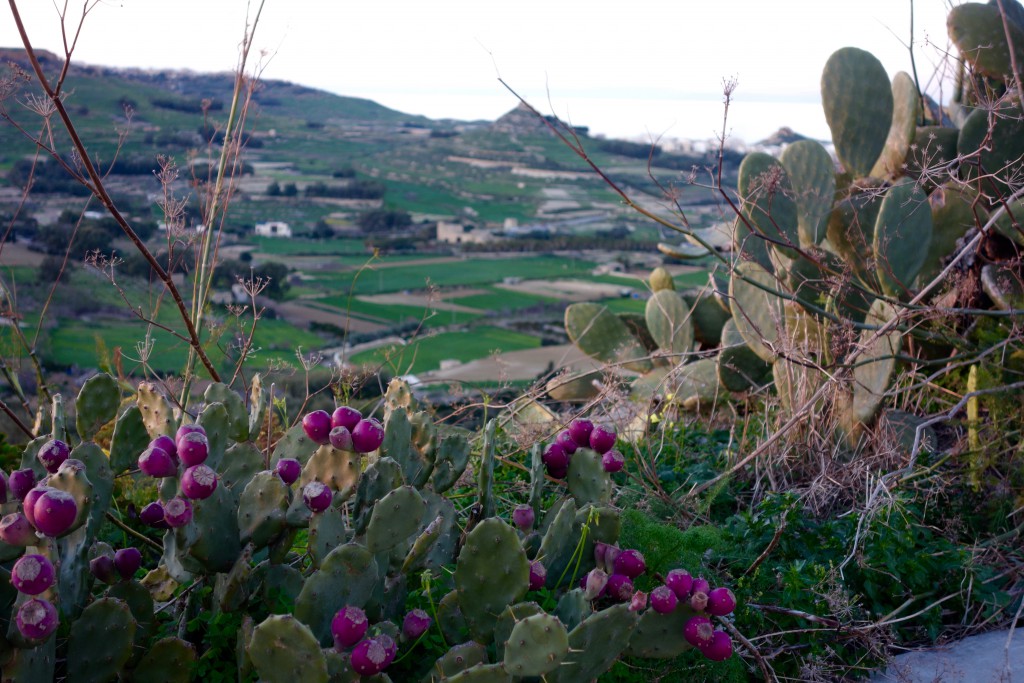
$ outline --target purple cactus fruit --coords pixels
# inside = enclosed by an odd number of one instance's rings
[[[558,480],[563,480],[567,477],[568,473],[568,466],[564,466],[560,467],[547,467],[547,474],[552,478]]]
[[[638,550],[629,549],[621,551],[613,561],[613,571],[617,574],[621,574],[633,579],[639,576],[645,572],[646,566],[643,555]]]
[[[331,430],[331,417],[325,410],[316,410],[306,414],[303,418],[302,423],[303,429],[308,438],[319,444],[324,444],[328,443],[329,434]]]
[[[143,524],[156,528],[165,528],[166,526],[164,509],[160,502],[155,501],[146,505],[139,513],[139,517]]]
[[[609,578],[608,574],[600,568],[595,568],[586,575],[585,580],[584,593],[587,600],[592,601],[604,594]]]
[[[706,594],[710,592],[710,585],[708,581],[702,577],[696,577],[693,581],[690,592],[691,595],[698,593],[702,593]]]
[[[556,471],[567,470],[570,459],[569,455],[559,443],[554,442],[547,445],[542,454],[542,461],[546,467],[550,475],[553,469]]]
[[[331,622],[331,630],[336,649],[340,650],[351,647],[360,641],[365,634],[369,625],[365,612],[361,608],[353,606],[345,606],[336,613]]]
[[[602,466],[604,470],[609,473],[614,473],[622,470],[625,463],[625,458],[618,450],[612,449],[603,454],[602,459]]]
[[[394,660],[397,654],[397,644],[392,637],[384,633],[375,636],[375,638],[384,648],[386,657],[382,668],[387,668]]]
[[[571,421],[568,426],[568,430],[569,434],[575,443],[580,447],[590,447],[590,437],[594,427],[593,423],[589,420],[578,418]]]
[[[193,514],[191,503],[186,499],[179,497],[175,497],[163,505],[164,517],[164,522],[169,526],[173,528],[181,527],[187,525],[192,519]]]
[[[591,432],[589,438],[589,444],[590,448],[599,454],[603,454],[609,451],[614,446],[617,437],[615,431],[601,426],[595,426]]]
[[[616,545],[607,545],[604,552],[603,568],[610,574],[615,573],[614,566],[618,557],[623,551]]]
[[[556,436],[555,443],[561,446],[566,453],[571,456],[578,450],[579,446],[571,436],[568,430],[564,430]]]
[[[322,512],[330,507],[333,497],[331,489],[321,482],[317,481],[312,481],[303,488],[303,500],[305,504],[312,512],[317,513]]]
[[[363,419],[361,412],[356,409],[349,406],[338,406],[331,416],[331,428],[344,427],[350,431]]]
[[[641,591],[635,591],[630,600],[629,611],[635,612],[639,612],[646,608],[648,603],[648,594]]]
[[[688,598],[692,587],[693,577],[684,569],[679,568],[669,571],[665,578],[665,585],[672,589],[676,596],[681,600]]]
[[[408,640],[416,640],[428,630],[432,623],[431,617],[422,609],[413,609],[404,616],[402,631],[404,638]]]
[[[547,572],[546,568],[540,560],[535,560],[530,563],[529,578],[529,590],[534,591],[539,590],[544,587],[546,582]]]
[[[204,464],[198,464],[187,468],[182,475],[180,483],[182,494],[188,498],[201,500],[210,497],[217,488],[218,479],[215,471]]]
[[[512,519],[516,527],[524,533],[528,533],[532,530],[535,520],[535,514],[532,506],[526,504],[522,504],[513,509],[512,515]]]
[[[723,587],[718,587],[707,593],[707,601],[705,609],[708,614],[721,617],[730,614],[736,608],[736,600],[734,595],[730,589]]]
[[[354,451],[358,453],[368,453],[374,451],[379,448],[383,441],[384,437],[384,430],[379,421],[374,418],[366,418],[361,420],[351,431]]]
[[[123,580],[127,581],[134,577],[142,563],[142,557],[140,551],[134,547],[127,547],[116,551],[114,557],[114,565]]]
[[[209,446],[207,438],[205,434],[197,432],[191,432],[186,434],[177,441],[177,452],[179,460],[187,467],[202,464],[207,459],[209,452]]]
[[[347,427],[342,426],[338,426],[331,429],[329,436],[329,442],[335,449],[347,451],[353,451],[354,444],[351,432]]]
[[[8,499],[8,478],[6,474],[3,470],[0,470],[0,505],[5,504]]]
[[[656,612],[663,614],[667,614],[672,612],[676,609],[679,599],[675,592],[669,586],[663,585],[651,590],[650,599],[650,604],[652,609]]]
[[[67,443],[58,439],[52,439],[44,444],[37,453],[37,458],[49,474],[55,473],[60,466],[70,455],[70,449]]]
[[[688,643],[695,647],[700,647],[711,642],[714,630],[709,618],[702,615],[698,615],[690,618],[684,626],[683,634]]]
[[[59,623],[57,609],[48,601],[41,598],[33,598],[22,604],[16,615],[16,622],[18,629],[22,636],[30,640],[44,640],[55,631]]]
[[[37,530],[47,536],[57,537],[65,533],[74,523],[78,513],[78,506],[73,496],[62,490],[49,488],[44,490],[32,506],[32,514],[30,518]]]
[[[138,460],[139,469],[145,474],[151,477],[158,478],[163,478],[177,475],[177,463],[170,453],[158,446],[151,445],[141,454]]]
[[[167,452],[177,464],[178,460],[176,443],[174,439],[167,435],[161,435],[149,442],[149,447],[155,447],[160,448]]]
[[[190,433],[199,433],[206,437],[206,432],[205,428],[197,423],[189,423],[180,425],[175,433],[174,440],[176,443],[182,440],[184,436]]]
[[[40,554],[27,554],[18,559],[11,571],[11,582],[18,591],[30,595],[37,595],[49,589],[55,582],[55,570],[49,559]]]
[[[275,470],[280,479],[289,486],[299,478],[302,468],[301,464],[298,460],[291,458],[281,458],[276,465]]]
[[[18,500],[23,500],[29,491],[35,487],[36,479],[34,471],[30,469],[14,470],[9,476],[8,482],[11,495]]]
[[[605,589],[605,594],[615,602],[625,602],[630,601],[634,592],[634,585],[629,577],[621,574],[613,574],[609,576]]]
[[[106,584],[112,584],[116,582],[118,578],[116,569],[113,557],[106,555],[99,555],[88,562],[91,574],[98,580]]]
[[[732,643],[731,639],[727,633],[720,630],[713,631],[712,639],[698,648],[707,659],[718,662],[727,660],[732,656]]]
[[[0,521],[0,538],[3,542],[13,546],[25,547],[37,544],[39,540],[34,528],[26,516],[21,512],[15,512],[4,516]]]
[[[388,653],[384,643],[378,638],[369,638],[359,642],[351,652],[351,662],[353,670],[362,676],[374,676],[383,671],[388,659]]]

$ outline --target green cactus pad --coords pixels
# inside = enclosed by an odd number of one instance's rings
[[[908,412],[897,410],[885,410],[879,417],[879,424],[881,432],[889,437],[899,448],[904,457],[909,457],[913,447],[918,427],[924,423],[925,419]],[[938,446],[938,439],[934,429],[930,426],[926,426],[922,431],[922,438],[920,444],[920,452],[934,452]]]
[[[398,463],[389,457],[385,456],[379,458],[367,467],[358,480],[353,510],[353,516],[355,520],[354,529],[358,535],[363,535],[369,522],[373,507],[377,501],[392,491],[402,486],[404,482],[401,468]]]
[[[220,478],[220,484],[237,492],[243,491],[254,476],[265,469],[265,461],[262,452],[251,442],[239,442],[231,445],[225,452],[216,470]]]
[[[578,568],[573,571],[569,577],[570,581],[578,580],[582,575],[594,567],[594,547],[597,542],[601,542],[611,545],[618,543],[621,527],[621,511],[613,506],[597,506],[588,504],[576,511],[572,535],[577,539],[583,539],[581,556]],[[583,534],[583,525],[589,525],[585,538]]]
[[[297,618],[310,627],[320,642],[326,646],[331,643],[330,622],[337,611],[347,605],[362,607],[367,604],[380,577],[377,564],[372,554],[362,546],[350,543],[338,547],[326,556],[319,569],[306,580],[300,593],[296,599],[294,613]]]
[[[275,466],[278,460],[285,458],[297,459],[301,464],[305,465],[320,446],[307,437],[301,424],[296,424],[285,432],[284,436],[276,443],[271,460],[271,467]]]
[[[821,79],[821,97],[826,120],[830,128],[837,155],[846,170],[859,177],[868,175],[885,146],[893,115],[894,104],[889,78],[884,66],[870,53],[854,47],[844,47],[833,53],[826,62]]]
[[[404,480],[410,485],[421,488],[429,479],[434,467],[434,454],[436,446],[436,429],[429,415],[421,412],[408,415],[404,408],[397,408],[390,413],[384,426],[385,434],[380,452],[396,461],[402,468]]]
[[[787,146],[778,160],[786,170],[789,177],[797,210],[799,244],[804,248],[819,245],[826,235],[827,224],[836,189],[834,164],[831,157],[820,143],[810,139],[797,141]]]
[[[142,414],[137,405],[130,405],[121,414],[115,423],[109,451],[109,462],[112,472],[116,475],[133,468],[137,466],[138,457],[147,446],[151,439],[142,418]]]
[[[221,383],[212,383],[204,393],[204,400],[208,405],[217,402],[223,404],[227,412],[226,436],[235,441],[245,441],[249,439],[249,415],[242,397],[236,392],[226,385]]]
[[[838,201],[830,215],[827,230],[828,243],[833,251],[841,257],[854,273],[867,281],[873,281],[873,273],[869,266],[872,254],[875,226],[884,194],[884,186],[879,182],[871,182],[852,188],[849,194]]]
[[[215,577],[213,595],[213,600],[217,610],[221,612],[234,612],[243,606],[248,599],[253,569],[253,556],[254,546],[250,543],[245,546],[230,571],[226,573],[218,573]]]
[[[652,292],[657,292],[663,290],[675,290],[675,284],[673,279],[666,269],[660,266],[653,269],[649,278],[649,285]]]
[[[703,258],[710,253],[704,246],[692,244],[688,242],[684,242],[676,244],[671,244],[659,242],[656,247],[661,253],[672,258],[683,260],[687,260]]]
[[[469,641],[454,646],[436,660],[434,666],[424,679],[425,683],[437,683],[477,665],[487,663],[487,652],[484,646],[474,641]]]
[[[342,513],[338,508],[332,506],[323,512],[312,516],[309,526],[308,535],[308,550],[313,560],[313,567],[319,567],[326,556],[337,547],[345,543],[347,539],[347,531]]]
[[[434,491],[442,493],[452,487],[464,473],[469,461],[470,453],[470,446],[467,437],[459,432],[440,435],[436,452],[433,472],[431,481]]]
[[[718,376],[723,387],[730,391],[741,392],[762,384],[772,367],[754,353],[746,343],[735,324],[734,320],[730,318],[723,328],[721,350],[717,356]]]
[[[961,129],[956,151],[967,158],[961,164],[960,174],[970,180],[977,180],[981,174],[992,175],[1011,189],[1017,189],[1019,181],[1019,161],[1024,154],[1024,116],[1019,105],[1007,100],[1002,100],[994,107],[977,108],[968,116]]]
[[[314,635],[306,625],[289,615],[272,615],[255,627],[247,652],[261,681],[268,683],[295,683],[299,681],[311,683],[325,683],[329,680],[326,661]]]
[[[953,160],[957,155],[957,146],[959,135],[959,130],[951,127],[935,126],[921,126],[916,129],[912,145],[907,156],[907,172],[913,177],[921,176],[925,170],[945,164]]]
[[[563,594],[556,606],[554,613],[567,628],[572,630],[593,613],[592,604],[586,597],[585,592],[578,587]]]
[[[122,601],[129,609],[136,625],[134,641],[134,653],[136,658],[145,652],[151,636],[154,622],[154,601],[149,591],[136,580],[118,582],[107,590],[106,597]]]
[[[528,503],[533,510],[536,520],[541,517],[543,501],[546,469],[543,462],[543,443],[537,442],[531,449],[530,474],[530,485],[528,499]]]
[[[88,606],[71,625],[67,658],[68,671],[73,672],[76,681],[101,683],[116,679],[131,655],[136,624],[128,607],[124,602],[111,598],[100,598]]]
[[[709,288],[705,288],[696,295],[693,304],[691,316],[696,340],[705,348],[717,347],[721,340],[722,329],[726,322],[731,316],[727,309],[722,308],[715,294]]]
[[[1013,202],[1009,203],[1009,213],[1004,212],[996,219],[995,228],[1002,234],[1015,242],[1019,245],[1024,246],[1024,232],[1022,232],[1024,217],[1024,198],[1019,198]],[[1017,225],[1013,224],[1016,219]]]
[[[536,602],[530,601],[509,605],[498,618],[495,625],[493,640],[495,648],[496,659],[500,661],[504,658],[506,646],[515,627],[518,622],[528,617],[546,613]]]
[[[493,517],[496,512],[496,503],[493,489],[496,443],[496,435],[497,421],[493,419],[488,421],[483,430],[480,461],[477,467],[477,484],[479,505],[483,517]]]
[[[692,350],[694,337],[689,308],[674,290],[664,289],[656,292],[648,299],[645,310],[646,325],[658,347],[665,352],[676,354],[687,353]]]
[[[586,401],[598,395],[599,391],[594,382],[603,378],[605,373],[601,370],[595,370],[572,375],[564,375],[558,376],[548,381],[545,386],[545,391],[553,400],[563,402],[575,402]]]
[[[932,237],[932,215],[926,195],[911,179],[902,179],[890,188],[882,202],[874,230],[873,247],[876,273],[882,289],[892,297],[907,297],[914,279],[924,263]]]
[[[1010,31],[1013,53],[1018,64],[1024,63],[1024,30],[1011,21],[1005,26],[998,7],[993,4],[966,3],[952,8],[947,17],[947,28],[950,39],[954,42],[963,57],[975,70],[988,77],[1000,80],[1007,79],[1013,74],[1011,51],[1006,36],[1006,30]]]
[[[337,449],[328,444],[319,447],[306,463],[299,480],[299,488],[303,487],[314,480],[322,482],[334,491],[337,499],[345,499],[355,491],[360,472],[361,456],[356,453]]]
[[[666,398],[680,406],[685,410],[694,411],[710,407],[723,398],[722,394],[723,390],[718,375],[718,365],[715,358],[708,357],[679,367],[668,380]]]
[[[410,536],[420,530],[425,506],[423,499],[417,490],[411,486],[403,486],[389,493],[375,504],[367,529],[366,538],[367,549],[374,554],[388,550],[407,540]]]
[[[897,330],[893,330],[874,340],[875,330],[865,330],[861,333],[859,345],[865,351],[856,359],[853,371],[853,398],[852,402],[853,418],[860,423],[870,423],[878,412],[891,383],[896,365],[896,357],[902,347],[902,334]],[[896,310],[888,303],[879,299],[872,304],[865,322],[870,325],[880,326],[892,319],[896,314]]]
[[[504,648],[504,667],[510,673],[516,676],[541,676],[558,668],[569,652],[568,635],[564,626],[556,617],[545,613],[524,617],[516,623]]]
[[[100,373],[90,378],[84,383],[76,401],[76,423],[79,436],[84,440],[92,440],[101,427],[115,418],[121,399],[120,387],[115,379],[106,373]]]
[[[51,637],[45,642],[35,647],[15,647],[3,664],[0,674],[0,683],[50,683],[55,680],[56,654],[56,637]]]
[[[468,533],[458,558],[454,577],[460,608],[474,636],[478,638],[487,638],[493,630],[497,617],[508,605],[519,601],[528,591],[530,562],[522,548],[516,530],[499,518],[491,517],[482,521]]]
[[[469,630],[469,626],[461,609],[458,591],[454,590],[445,595],[438,603],[437,610],[437,624],[447,642],[459,642],[464,640]]]
[[[565,327],[570,340],[574,343],[585,353],[604,363],[612,364],[625,363],[628,369],[642,373],[651,369],[651,362],[646,358],[647,352],[643,345],[621,320],[605,306],[593,303],[585,302],[572,304],[565,309]]]
[[[256,474],[245,487],[238,500],[237,521],[241,543],[251,543],[257,548],[262,548],[268,545],[285,530],[287,523],[286,517],[290,499],[289,489],[277,475],[269,471],[264,471]]]
[[[602,456],[587,448],[580,448],[571,458],[566,479],[569,491],[576,501],[577,506],[581,507],[587,503],[606,504],[611,501],[613,485],[610,475],[602,468]]]
[[[923,286],[941,272],[944,260],[955,252],[957,243],[969,230],[975,227],[979,221],[983,224],[987,219],[988,213],[980,203],[972,208],[976,194],[961,188],[958,183],[951,182],[938,187],[929,195],[928,199],[932,215],[933,234],[924,263],[918,274],[918,280]]]
[[[913,144],[920,112],[920,97],[913,79],[908,73],[901,71],[894,76],[891,87],[894,106],[891,124],[884,148],[874,165],[869,175],[875,177],[897,178],[905,173],[905,165],[911,145]]]
[[[768,268],[766,258],[769,246],[793,255],[792,249],[799,244],[799,218],[792,185],[786,168],[775,158],[763,152],[751,152],[741,162],[738,179],[738,192],[742,200],[741,212],[746,221],[738,220],[736,238],[741,241],[743,253]]]
[[[171,405],[155,385],[149,382],[140,382],[138,386],[137,404],[142,413],[143,421],[151,438],[155,438],[161,435],[169,435],[173,437],[178,426],[178,422],[174,415]]]
[[[216,402],[205,405],[196,422],[205,430],[208,443],[208,455],[205,464],[214,469],[218,469],[228,444],[228,434],[230,419],[227,408],[222,403]]]
[[[91,503],[86,530],[88,537],[94,538],[105,521],[105,517],[111,503],[114,486],[114,481],[108,458],[99,446],[91,442],[83,442],[73,449],[70,457],[79,460],[85,464],[85,473],[91,486]]]
[[[557,588],[560,581],[567,583],[571,582],[569,569],[578,540],[573,533],[577,510],[574,500],[566,498],[557,509],[550,509],[545,519],[547,524],[537,558],[541,560],[547,570],[546,587]]]
[[[433,548],[444,531],[446,526],[445,517],[440,515],[431,521],[414,541],[403,562],[401,569],[401,574],[408,574],[418,568]]]
[[[630,611],[628,604],[618,604],[592,614],[572,630],[569,634],[570,654],[559,669],[548,679],[553,683],[575,683],[579,681],[591,681],[608,671],[629,644],[637,625],[638,618],[635,612]]]
[[[730,306],[737,328],[749,347],[761,358],[767,362],[773,362],[776,357],[774,349],[778,342],[783,319],[782,310],[782,299],[770,292],[779,290],[780,285],[772,274],[754,262],[744,262],[737,265],[730,281]]]
[[[57,473],[51,475],[48,479],[48,486],[64,491],[72,496],[76,503],[78,510],[77,516],[68,531],[69,533],[85,524],[90,516],[94,493],[93,486],[85,470],[76,470],[69,468],[65,468]]]
[[[168,637],[158,641],[151,646],[132,673],[133,679],[139,683],[188,683],[192,678],[192,668],[196,662],[196,655],[194,647],[185,641],[172,637]]]
[[[480,664],[469,668],[446,679],[444,683],[511,683],[513,677],[507,672],[502,664]]]
[[[271,613],[279,613],[293,606],[304,585],[304,578],[301,572],[288,564],[273,564],[269,560],[259,563],[252,573],[251,580],[250,593],[257,596],[266,610]]]
[[[992,300],[997,309],[1020,311],[1024,308],[1024,286],[1019,269],[999,264],[987,264],[982,267],[981,278],[982,287],[985,292]]]
[[[681,605],[671,613],[661,614],[652,610],[646,611],[640,618],[631,636],[627,653],[633,656],[656,659],[671,659],[692,648],[683,635],[685,623],[696,614],[686,605]]]

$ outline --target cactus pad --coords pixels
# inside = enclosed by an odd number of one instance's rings
[[[149,434],[143,421],[141,412],[137,405],[130,405],[121,414],[115,423],[109,451],[109,462],[111,470],[115,475],[136,467],[138,456],[146,447],[150,440]]]
[[[1013,74],[1011,51],[1006,38],[1006,30],[1010,31],[1015,57],[1019,64],[1024,62],[1024,31],[1013,21],[1008,22],[1006,28],[996,3],[984,4],[971,2],[953,7],[947,17],[947,28],[949,36],[965,59],[979,72],[986,76],[1001,80]],[[1008,5],[1013,0],[1007,0]]]
[[[132,673],[135,681],[150,683],[187,683],[192,679],[191,670],[196,661],[196,654],[192,645],[177,638],[169,637],[158,641],[150,647],[138,665]]]
[[[780,337],[779,329],[783,322],[782,299],[771,292],[778,289],[779,285],[774,276],[754,262],[745,262],[737,265],[730,281],[730,307],[739,332],[753,352],[767,362],[773,362],[776,357],[775,347]]]
[[[78,433],[83,440],[92,440],[101,427],[115,418],[120,402],[121,395],[120,388],[116,380],[108,374],[100,373],[90,378],[84,383],[76,401],[76,422]]]
[[[853,388],[852,415],[856,422],[868,423],[875,417],[890,386],[896,365],[895,355],[899,353],[902,343],[902,334],[894,329],[877,338],[875,330],[865,330],[861,332],[860,345],[864,350],[856,360],[853,370]],[[896,310],[888,303],[880,299],[872,304],[865,322],[870,325],[880,326],[892,319],[896,314]]]
[[[790,178],[784,166],[772,156],[762,152],[754,152],[747,155],[741,163],[738,180],[738,192],[742,200],[741,213],[746,220],[738,220],[736,238],[740,240],[743,252],[766,267],[770,264],[764,260],[768,252],[768,245],[791,254],[792,248],[785,245],[797,246],[799,242],[798,211]],[[758,234],[752,235],[751,230]]]
[[[569,632],[570,655],[551,679],[552,683],[571,683],[594,680],[608,670],[629,644],[638,620],[636,613],[629,610],[629,606],[625,604],[618,604],[592,614]]]
[[[602,362],[610,364],[625,362],[628,368],[638,372],[647,372],[651,367],[651,363],[646,358],[647,352],[643,345],[622,321],[604,305],[586,302],[572,304],[565,309],[565,327],[569,337],[582,351]]]
[[[647,328],[660,350],[674,354],[688,353],[692,349],[694,337],[689,308],[674,290],[663,289],[654,293],[646,303],[645,316]]]
[[[390,492],[375,504],[367,529],[366,538],[367,549],[374,554],[393,548],[407,539],[420,529],[425,507],[424,500],[416,489],[410,486],[404,486]]]
[[[307,626],[290,615],[271,615],[254,629],[247,651],[260,680],[270,683],[294,683],[298,681],[313,683],[326,683],[328,679],[327,663],[313,634]]]
[[[110,598],[100,598],[88,606],[71,626],[68,649],[68,670],[74,673],[75,681],[94,682],[103,682],[115,679],[131,655],[136,624],[127,605],[122,601]]]
[[[177,428],[177,421],[174,416],[171,405],[155,385],[149,382],[140,382],[138,386],[137,404],[142,414],[143,421],[151,438],[155,438],[161,435],[168,435],[173,437]]]
[[[295,602],[294,615],[309,626],[320,642],[327,646],[331,641],[330,622],[337,611],[347,605],[362,607],[368,602],[380,575],[374,556],[362,546],[350,543],[340,546],[328,554],[317,571],[307,578]]]
[[[831,130],[837,156],[847,171],[858,177],[868,175],[885,146],[893,115],[893,97],[888,74],[879,60],[870,53],[854,47],[844,47],[833,53],[826,62],[821,79],[821,97],[826,120]]]
[[[252,543],[257,548],[262,548],[268,545],[283,532],[286,526],[286,517],[290,499],[289,489],[278,476],[268,471],[264,471],[256,474],[245,487],[239,498],[237,517],[241,543]]]
[[[920,107],[920,97],[913,79],[909,74],[900,70],[893,79],[891,88],[894,106],[891,124],[885,146],[871,171],[870,176],[895,178],[904,174],[904,165],[915,136]]]
[[[612,483],[610,475],[605,471],[602,465],[602,456],[587,448],[580,448],[571,458],[566,479],[569,490],[580,508],[587,503],[604,504],[611,502],[612,490]]]
[[[787,146],[780,156],[779,161],[788,173],[797,210],[799,244],[804,248],[819,245],[824,238],[836,188],[834,164],[831,157],[820,143],[810,139],[797,141]]]
[[[510,673],[517,676],[541,676],[558,668],[569,652],[568,635],[564,626],[556,617],[545,613],[540,613],[521,619],[516,623],[504,648],[504,667]]]
[[[885,292],[895,297],[906,297],[914,279],[924,263],[932,235],[932,214],[926,194],[909,179],[903,179],[890,188],[881,204],[874,231],[873,246],[876,272],[880,285]]]
[[[529,580],[529,561],[521,546],[516,530],[499,518],[491,517],[480,522],[467,536],[458,558],[454,579],[460,607],[473,634],[477,637],[486,638],[493,630],[496,619],[506,606],[520,600],[528,590]]]

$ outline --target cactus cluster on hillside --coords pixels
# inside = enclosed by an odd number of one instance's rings
[[[838,161],[817,141],[804,140],[788,145],[777,159],[761,151],[746,155],[739,171],[732,251],[711,273],[708,286],[696,292],[676,292],[671,277],[660,267],[652,273],[645,315],[615,314],[597,303],[572,304],[565,312],[565,328],[578,348],[630,378],[634,399],[669,398],[686,407],[705,406],[730,394],[772,385],[786,414],[802,407],[826,380],[836,385],[815,413],[828,410],[848,444],[857,445],[880,419],[901,353],[913,337],[936,353],[959,342],[957,333],[938,332],[927,323],[905,324],[920,295],[974,236],[980,233],[990,262],[960,275],[977,279],[951,291],[948,285],[925,292],[924,303],[947,308],[953,303],[1009,309],[1020,305],[1020,267],[1015,255],[1024,238],[1018,222],[1024,207],[1018,188],[1024,150],[1024,115],[1014,83],[1011,55],[998,6],[994,3],[956,6],[948,16],[949,33],[963,59],[957,95],[947,108],[922,96],[912,76],[900,71],[891,81],[881,63],[872,54],[851,46],[838,50],[826,61],[821,80],[822,101]],[[598,392],[584,376],[575,382],[560,378],[548,386],[552,397],[562,400],[590,398]],[[1007,29],[1022,39],[1011,44],[1018,54],[1024,44],[1023,8],[1007,0]],[[911,437],[920,422],[906,413],[889,410],[885,424]],[[988,302],[966,298],[984,289]],[[1010,254],[1003,261],[991,253]]]

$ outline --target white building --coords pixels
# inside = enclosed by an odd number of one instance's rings
[[[281,237],[288,238],[292,237],[292,231],[288,223],[280,221],[272,221],[268,222],[255,224],[255,233],[257,236],[272,237]]]

